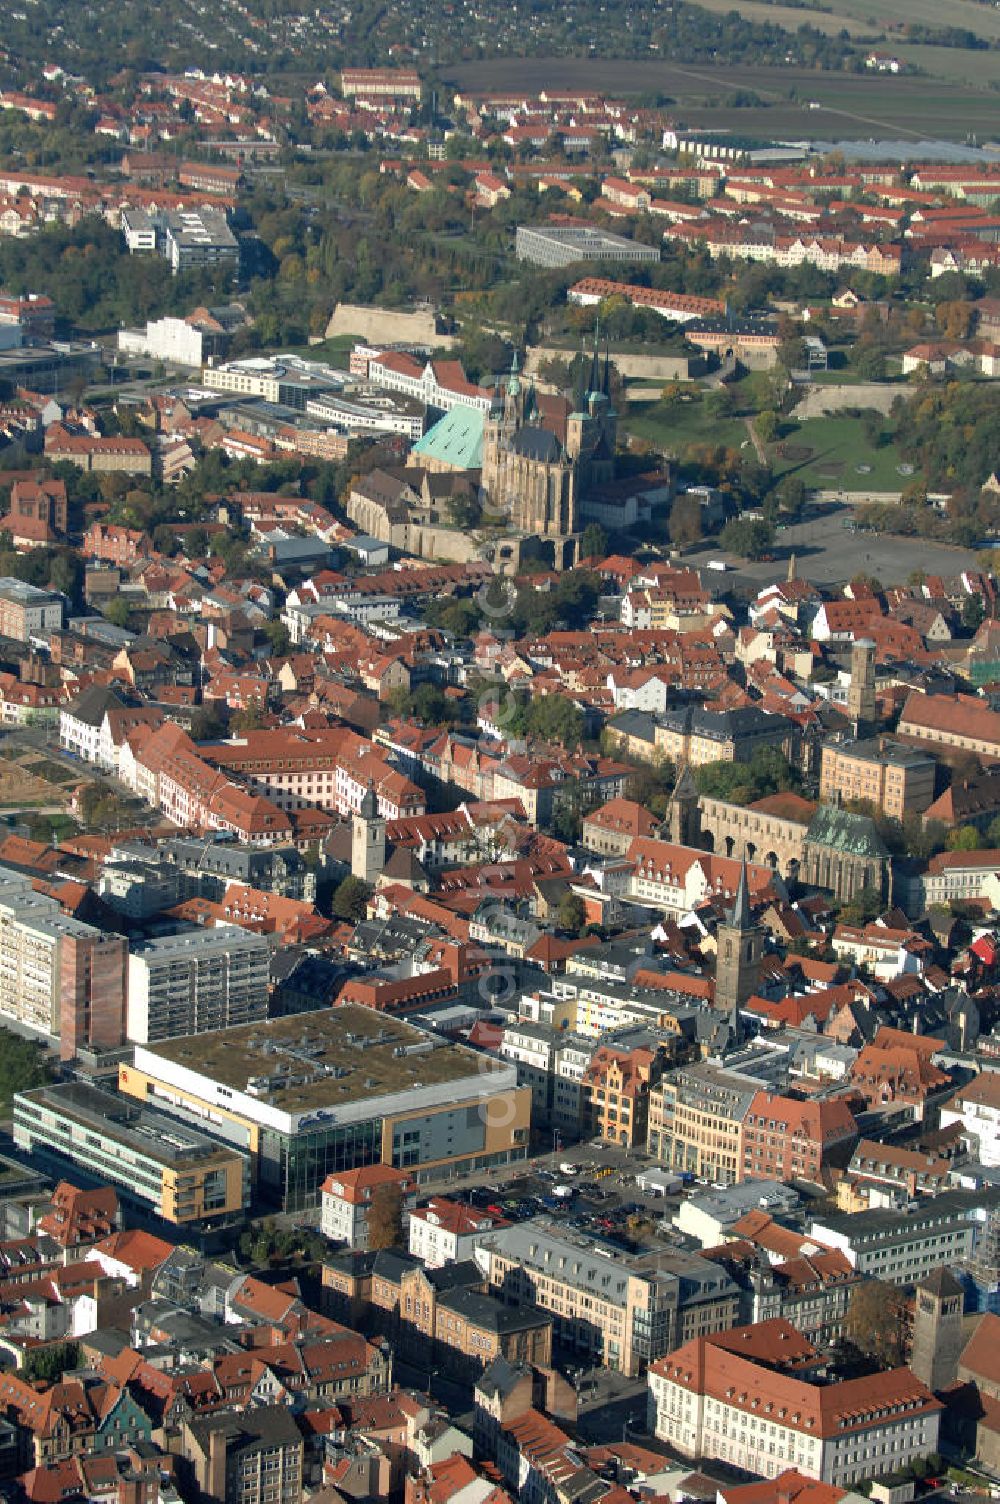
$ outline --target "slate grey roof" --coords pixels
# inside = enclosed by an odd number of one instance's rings
[[[538,462],[555,463],[559,461],[562,450],[558,440],[549,430],[533,425],[526,425],[519,430],[510,441],[510,447],[513,452]]]

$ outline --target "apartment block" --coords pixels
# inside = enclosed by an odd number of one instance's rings
[[[822,750],[820,793],[822,800],[863,800],[871,803],[889,817],[900,819],[908,813],[921,813],[933,802],[936,762],[929,753],[891,741],[857,740],[825,741]]]
[[[14,1139],[19,1148],[52,1165],[56,1175],[64,1175],[74,1166],[101,1183],[116,1186],[122,1199],[174,1225],[220,1224],[243,1216],[249,1204],[249,1161],[245,1153],[132,1100],[76,1081],[16,1094],[14,1105]]]
[[[220,209],[203,208],[171,211],[163,216],[163,236],[164,254],[170,262],[174,274],[194,268],[222,264],[231,264],[235,275],[238,270],[240,258],[239,242],[231,231],[226,214]]]
[[[965,694],[933,695],[914,690],[908,696],[899,720],[897,732],[900,737],[935,748],[969,752],[995,760],[1000,757],[1000,713],[991,710],[986,702]]]
[[[954,1124],[960,1124],[971,1153],[978,1162],[990,1168],[1000,1166],[1000,1072],[984,1071],[970,1081],[942,1107],[940,1121],[942,1130]]]
[[[778,1319],[695,1339],[652,1366],[649,1373],[650,1425],[657,1438],[687,1457],[716,1460],[771,1479],[792,1465],[803,1475],[841,1488],[900,1470],[936,1451],[942,1407],[928,1388],[905,1367],[835,1383],[813,1383],[818,1351],[786,1321]]]
[[[476,1264],[466,1260],[443,1267],[425,1268],[414,1256],[392,1248],[363,1254],[338,1253],[324,1264],[323,1281],[327,1313],[355,1324],[362,1318],[392,1338],[393,1344],[418,1363],[441,1362],[447,1369],[470,1377],[498,1357],[510,1363],[548,1367],[551,1362],[553,1322],[547,1313],[530,1302],[515,1305],[484,1291],[484,1276]]]
[[[302,1434],[286,1405],[275,1404],[192,1419],[182,1425],[179,1447],[196,1500],[214,1504],[300,1504],[303,1495],[302,1484],[304,1444]]]
[[[584,1356],[589,1362],[634,1376],[649,1362],[669,1351],[681,1339],[730,1327],[737,1318],[740,1292],[726,1271],[709,1260],[677,1250],[631,1255],[593,1238],[566,1232],[561,1224],[540,1218],[488,1234],[476,1248],[475,1261],[487,1277],[489,1288],[510,1305],[534,1305],[552,1314],[555,1340]]]
[[[0,636],[27,643],[33,636],[46,639],[63,627],[64,598],[56,592],[44,590],[12,577],[2,577],[0,581]]]
[[[799,1099],[759,1091],[752,1099],[742,1124],[742,1154],[741,1179],[754,1180],[772,1177],[784,1182],[805,1181],[815,1185],[826,1184],[833,1168],[844,1169],[859,1135],[856,1122],[843,1097],[826,1100]]]
[[[648,1140],[649,1152],[670,1169],[689,1173],[718,1185],[731,1185],[743,1178],[743,1125],[754,1099],[765,1083],[751,1075],[705,1062],[688,1066],[663,1078],[659,1086],[650,1093]]]
[[[606,1043],[596,1049],[583,1078],[585,1129],[608,1142],[631,1148],[645,1146],[647,1137],[650,1088],[660,1079],[666,1053],[662,1047],[639,1046],[629,1049]]]
[[[476,1247],[486,1234],[496,1227],[505,1225],[502,1220],[457,1201],[436,1197],[425,1206],[412,1210],[409,1217],[409,1251],[427,1268],[437,1268],[472,1258]]]
[[[147,1044],[263,1020],[267,1017],[270,947],[266,937],[234,925],[220,925],[210,929],[180,933],[142,942],[130,953],[128,965],[127,1036],[135,1042]]]
[[[992,849],[967,852],[940,852],[931,857],[924,871],[904,876],[899,884],[900,900],[908,914],[916,916],[924,914],[933,904],[947,906],[950,902],[985,900],[993,909],[1000,905],[1000,851]]]
[[[34,891],[28,878],[10,876],[0,882],[0,1014],[38,1033],[59,1039],[62,1059],[72,1059],[81,1048],[113,1049],[123,1041],[127,941],[122,937],[96,928],[66,915],[57,900]]]
[[[319,807],[347,815],[358,811],[369,788],[373,788],[380,816],[394,820],[425,813],[425,793],[394,766],[384,752],[353,731],[340,727],[328,730],[306,732],[288,728],[272,731],[253,731],[230,741],[212,746],[210,753],[213,766],[246,779],[252,788],[273,801],[279,810]]]
[[[409,69],[352,67],[342,69],[341,88],[345,99],[353,98],[362,101],[395,101],[420,103],[422,88],[420,77],[416,71]]]

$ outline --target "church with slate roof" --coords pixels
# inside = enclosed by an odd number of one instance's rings
[[[532,384],[520,376],[516,356],[503,388],[503,400],[486,421],[483,438],[481,477],[485,507],[491,516],[503,516],[510,532],[547,541],[551,547],[553,567],[561,570],[575,563],[579,538],[581,501],[590,489],[604,485],[614,477],[617,418],[610,399],[610,373],[608,356],[601,362],[596,343],[587,381],[581,381],[574,395],[572,412],[537,394]]]

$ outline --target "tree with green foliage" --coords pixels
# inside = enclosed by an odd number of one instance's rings
[[[756,519],[742,519],[736,518],[727,523],[720,534],[720,542],[723,548],[730,552],[752,561],[759,560],[768,554],[773,545],[774,534],[772,526],[765,521]]]
[[[581,557],[585,559],[603,559],[607,556],[608,544],[608,534],[602,525],[598,523],[591,523],[583,530],[580,547]]]
[[[559,929],[569,934],[576,936],[582,932],[586,919],[585,907],[582,899],[572,891],[568,891],[562,899],[557,909],[556,916],[556,924]]]
[[[441,687],[433,682],[425,682],[417,686],[409,695],[409,714],[423,723],[430,725],[447,723],[452,717],[448,702]]]
[[[777,489],[777,498],[780,511],[788,520],[797,520],[801,514],[805,504],[806,496],[806,487],[800,478],[792,474],[783,478]]]
[[[263,629],[264,635],[268,640],[273,654],[277,657],[281,657],[287,654],[291,646],[291,640],[289,631],[285,623],[278,618],[276,618],[267,622]]]
[[[974,635],[979,629],[985,619],[986,610],[982,595],[968,595],[962,605],[961,619],[963,627],[970,635]]]
[[[447,502],[447,510],[451,524],[460,531],[469,532],[478,527],[482,521],[482,508],[475,494],[471,492],[456,492],[450,496]]]
[[[579,841],[582,829],[582,815],[573,800],[563,799],[558,802],[554,810],[550,824],[551,834],[568,846],[576,845]]]
[[[231,730],[239,735],[245,735],[248,731],[260,730],[265,726],[267,717],[266,709],[257,698],[249,700],[247,704],[232,715],[230,722]]]
[[[77,1368],[80,1362],[80,1350],[77,1342],[59,1342],[41,1346],[31,1349],[26,1353],[20,1372],[22,1377],[28,1381],[38,1380],[49,1383],[54,1383],[60,1380],[64,1374]]]
[[[439,628],[458,638],[467,637],[476,632],[482,620],[482,610],[474,600],[445,597],[429,603],[423,612],[424,618],[428,625]]]
[[[194,742],[205,742],[221,740],[226,737],[228,730],[226,720],[217,707],[211,703],[206,703],[193,710],[190,723],[190,736]]]
[[[369,887],[363,880],[353,875],[347,875],[334,891],[331,905],[333,915],[346,921],[356,923],[365,917],[369,892]]]
[[[841,922],[853,925],[864,925],[876,919],[883,912],[883,903],[880,893],[869,885],[859,891],[851,901],[842,905],[839,912]]]
[[[328,1252],[329,1246],[321,1236],[305,1227],[291,1225],[281,1226],[272,1218],[268,1218],[256,1226],[247,1228],[241,1235],[238,1246],[239,1254],[244,1261],[259,1267],[267,1267],[276,1261],[301,1260],[316,1262]]]
[[[976,827],[971,824],[967,824],[949,829],[945,839],[946,850],[954,852],[970,852],[980,849],[983,844],[982,837]]]
[[[51,1073],[47,1057],[43,1049],[34,1042],[0,1027],[0,1106],[6,1114],[9,1110],[14,1094],[44,1085],[50,1078]]]
[[[778,414],[772,410],[765,410],[758,414],[754,420],[754,427],[758,437],[762,443],[772,443],[777,436],[779,420]]]
[[[131,614],[131,610],[128,600],[122,596],[114,596],[108,600],[102,609],[105,617],[112,625],[123,629],[127,628]]]
[[[583,712],[568,698],[559,694],[547,694],[531,700],[527,714],[527,733],[546,742],[556,743],[568,751],[575,750],[582,739],[584,727]]]
[[[779,792],[799,790],[801,783],[800,777],[778,748],[764,748],[757,750],[747,763],[721,761],[704,764],[692,770],[700,794],[738,804],[746,804]]]

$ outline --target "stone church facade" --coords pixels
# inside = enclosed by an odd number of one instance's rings
[[[580,529],[581,501],[590,489],[608,483],[614,476],[617,421],[610,399],[609,363],[606,356],[602,367],[595,349],[590,369],[589,391],[580,386],[574,395],[573,411],[566,418],[564,436],[544,420],[533,387],[519,376],[516,362],[505,383],[502,406],[488,419],[484,430],[481,480],[485,507],[491,517],[502,518],[509,532],[549,543],[555,568],[568,568],[575,562]]]

